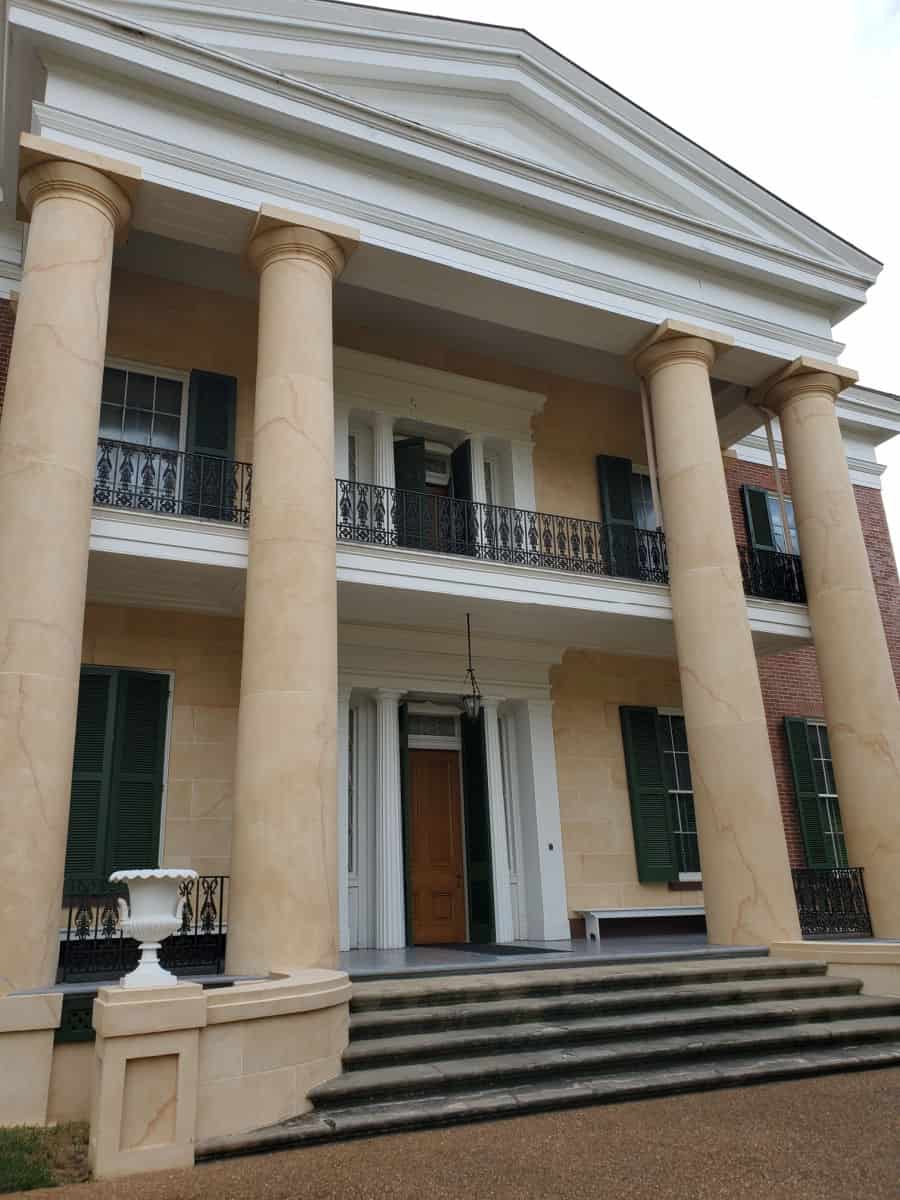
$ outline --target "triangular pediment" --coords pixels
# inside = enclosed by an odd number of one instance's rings
[[[592,198],[628,214],[634,236],[654,222],[653,237],[657,246],[680,221],[688,234],[719,240],[721,247],[778,252],[834,268],[868,273],[877,263],[523,31],[322,0],[261,0],[251,9],[244,0],[196,0],[182,8],[161,0],[94,0],[106,10],[212,52],[260,68],[305,91],[313,106],[330,95],[359,108],[361,124],[373,113],[391,121],[427,170],[431,144],[476,166],[468,175],[477,181],[480,163],[506,171],[524,194],[540,188]]]

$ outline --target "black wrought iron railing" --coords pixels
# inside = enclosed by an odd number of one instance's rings
[[[249,523],[252,476],[252,464],[209,455],[161,449],[102,438],[98,440],[93,500],[95,504],[152,513],[195,517],[244,525]]]
[[[63,901],[63,929],[61,935],[57,973],[57,983],[117,978],[136,967],[138,959],[138,942],[124,936],[119,922],[118,899],[127,896],[127,888],[98,880],[67,881]],[[185,901],[180,929],[161,944],[160,961],[168,969],[181,974],[221,974],[224,970],[227,923],[227,876],[202,876],[195,880],[182,882],[179,890]]]
[[[548,568],[590,575],[620,576],[661,583],[669,580],[664,535],[631,527],[606,526],[593,521],[463,500],[452,497],[393,489],[373,484],[337,480],[336,484],[337,536],[339,541],[403,547],[463,555],[485,561]]]
[[[801,930],[805,936],[843,936],[872,937],[872,927],[865,890],[862,868],[838,867],[819,869],[796,869],[792,872]]]
[[[761,550],[746,546],[738,546],[745,593],[749,596],[798,603],[806,603],[806,595],[800,556],[775,551]]]

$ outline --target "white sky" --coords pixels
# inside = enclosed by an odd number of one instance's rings
[[[859,371],[861,384],[900,394],[900,363],[895,356],[900,331],[900,0],[675,0],[425,0],[389,3],[371,0],[374,6],[522,27],[790,203],[886,264],[865,308],[836,328],[836,336],[848,344],[842,360]],[[900,436],[878,452],[889,468],[884,477],[884,496],[896,548],[900,549]]]

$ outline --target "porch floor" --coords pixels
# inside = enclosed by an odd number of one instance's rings
[[[338,965],[355,980],[437,976],[471,973],[482,973],[572,966],[637,963],[718,958],[757,957],[768,954],[767,947],[724,947],[709,944],[705,933],[692,932],[648,935],[623,935],[607,937],[593,942],[583,939],[517,942],[499,952],[470,946],[415,946],[388,950],[362,949],[343,952]]]

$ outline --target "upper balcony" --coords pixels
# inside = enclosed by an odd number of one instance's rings
[[[468,500],[445,495],[391,488],[375,484],[340,479],[336,481],[336,536],[338,544],[396,551],[411,550],[516,569],[525,568],[666,586],[668,582],[668,563],[663,532]],[[250,521],[253,466],[246,462],[101,438],[98,442],[94,505],[140,516],[183,518],[224,525],[244,532]],[[749,597],[799,604],[806,603],[800,557],[739,547],[745,593]]]

